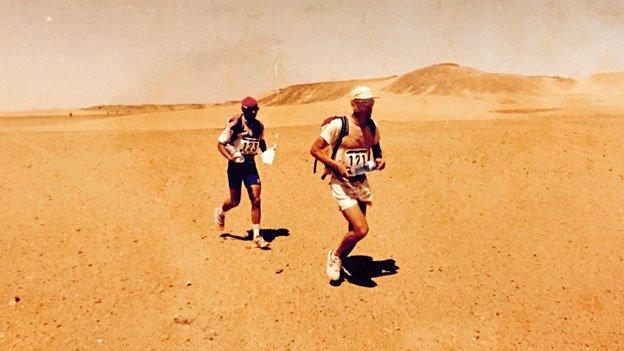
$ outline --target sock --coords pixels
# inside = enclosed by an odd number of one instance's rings
[[[225,215],[225,211],[224,213],[223,209],[221,205],[219,208],[218,206],[218,214],[219,216],[223,216]]]
[[[252,226],[253,234],[254,239],[260,235],[260,224],[253,224]]]

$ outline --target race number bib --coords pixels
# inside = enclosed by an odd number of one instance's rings
[[[260,140],[255,138],[243,137],[240,141],[240,145],[239,149],[241,153],[241,154],[248,155],[253,155],[257,154],[257,151],[259,147]]]
[[[366,149],[357,149],[355,150],[349,150],[345,151],[345,157],[344,162],[347,167],[356,167],[362,165],[368,161],[368,155]]]

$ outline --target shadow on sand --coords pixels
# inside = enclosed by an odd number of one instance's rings
[[[369,256],[356,255],[354,256],[349,256],[343,260],[343,269],[340,280],[336,281],[330,281],[330,284],[334,286],[340,286],[345,280],[350,283],[356,285],[369,288],[376,287],[377,283],[372,279],[383,276],[396,274],[399,268],[396,264],[396,261],[392,259],[376,260]]]
[[[261,229],[260,234],[265,240],[269,242],[273,242],[277,237],[284,236],[289,236],[290,234],[288,229],[284,228],[280,228],[276,229]],[[220,237],[226,239],[230,238],[232,239],[246,241],[251,241],[253,236],[252,230],[248,230],[245,235],[238,235],[230,233],[224,233],[220,234]]]

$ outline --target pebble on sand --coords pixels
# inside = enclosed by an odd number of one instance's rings
[[[174,315],[173,322],[179,324],[187,325],[191,323],[191,322],[192,321],[187,318],[176,315]]]

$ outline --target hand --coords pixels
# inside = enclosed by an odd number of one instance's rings
[[[380,158],[378,158],[374,160],[377,164],[377,168],[378,170],[382,170],[384,169],[386,164],[384,159]]]
[[[342,178],[348,178],[351,176],[348,168],[342,163],[336,162],[332,165],[332,169],[334,173],[338,176]]]

